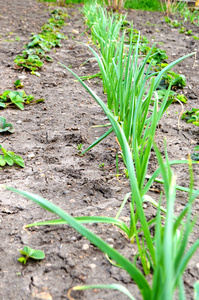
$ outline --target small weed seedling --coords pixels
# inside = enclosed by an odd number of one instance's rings
[[[36,260],[41,260],[45,258],[45,255],[43,251],[39,250],[35,250],[27,246],[26,246],[22,249],[24,250],[18,250],[23,256],[19,258],[18,257],[18,261],[22,263],[22,264],[26,264],[27,260],[30,258]]]
[[[20,166],[21,167],[25,167],[24,161],[23,161],[22,157],[19,157],[21,156],[15,154],[14,152],[8,151],[0,145],[0,148],[3,153],[3,155],[0,155],[0,166],[5,166],[7,164],[11,166],[15,163],[16,164]]]
[[[194,151],[192,155],[191,154],[191,159],[195,161],[198,161],[199,163],[199,145],[197,145],[194,149],[195,153]]]
[[[188,122],[186,123],[192,123],[197,126],[199,126],[199,109],[192,108],[192,110],[190,111],[185,111],[187,112],[183,113],[182,118],[183,119],[186,121]]]
[[[173,21],[167,16],[163,19],[165,19],[165,21],[170,27],[177,28],[181,26],[182,26],[182,22],[178,22],[177,20],[173,20]]]
[[[78,144],[77,146],[78,154],[81,154],[83,146],[82,142],[81,144]]]
[[[7,132],[12,133],[14,132],[14,128],[12,124],[10,123],[6,123],[6,119],[2,117],[0,117],[0,133]]]
[[[105,164],[103,163],[101,164],[99,164],[99,168],[104,171],[105,169],[104,168]]]
[[[36,100],[35,99],[33,95],[26,95],[25,91],[21,90],[22,91],[12,91],[8,90],[1,94],[0,95],[0,108],[6,108],[11,105],[15,105],[16,106],[20,109],[23,110],[24,108],[24,104],[33,104],[43,102],[44,100],[43,98]]]
[[[24,87],[24,86],[21,81],[20,79],[19,79],[15,81],[14,84],[14,85],[16,89],[20,89]]]

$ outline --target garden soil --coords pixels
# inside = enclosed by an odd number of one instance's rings
[[[68,71],[58,64],[58,61],[68,66],[79,75],[95,74],[98,70],[97,64],[87,46],[89,38],[81,11],[81,5],[63,8],[68,13],[67,24],[62,31],[67,38],[61,42],[63,46],[50,52],[54,63],[45,63],[41,70],[41,76],[37,77],[17,69],[14,63],[15,56],[22,53],[24,44],[28,43],[31,33],[39,33],[43,24],[50,18],[51,7],[33,0],[1,0],[0,11],[0,92],[14,89],[13,83],[18,79],[22,80],[26,94],[32,94],[37,98],[44,98],[45,102],[39,104],[26,106],[23,111],[11,107],[0,111],[0,115],[15,126],[14,134],[0,134],[0,143],[3,147],[23,157],[25,162],[25,168],[7,166],[0,170],[0,183],[37,194],[51,201],[73,216],[106,216],[115,217],[125,196],[130,190],[128,179],[124,176],[124,165],[119,161],[119,173],[123,175],[116,177],[116,155],[120,148],[113,134],[107,138],[83,157],[78,155],[77,145],[83,144],[84,150],[107,129],[93,126],[108,124],[107,118],[97,104]],[[0,201],[0,300],[51,299],[55,300],[68,299],[68,290],[76,285],[118,283],[127,287],[137,300],[141,299],[138,289],[126,272],[110,264],[103,253],[67,225],[35,227],[29,230],[24,229],[24,225],[43,220],[54,219],[53,215],[30,201],[1,188]],[[184,111],[199,107],[199,41],[180,33],[178,28],[171,28],[165,23],[163,14],[154,12],[128,11],[127,19],[133,21],[134,27],[159,47],[167,51],[168,63],[190,52],[198,52],[177,65],[174,70],[186,76],[187,84],[183,91],[188,99]],[[173,103],[162,118],[157,129],[155,140],[163,155],[164,153],[164,137],[167,142],[168,153],[170,160],[186,158],[199,143],[199,132],[198,127],[178,119],[183,109],[179,103]],[[130,243],[120,230],[112,226],[95,224],[88,227],[132,261],[137,251],[135,244]],[[190,261],[184,276],[187,299],[193,299],[193,285],[199,278],[199,253],[197,252]],[[70,295],[75,299],[97,300],[106,299],[127,299],[121,292],[95,289],[94,291],[74,292]],[[45,259],[41,261],[29,260],[25,266],[18,262],[19,252],[25,245],[45,252]],[[179,165],[173,168],[177,178],[177,184],[189,188],[189,173],[186,165]],[[100,79],[95,78],[86,83],[106,102]],[[187,201],[187,194],[178,191],[175,208],[176,215],[180,213]],[[149,194],[158,201],[162,188],[161,184],[154,184]],[[157,168],[156,156],[152,151],[149,165],[148,176]],[[156,215],[156,210],[148,203],[144,207],[148,220]],[[189,245],[198,239],[199,224],[197,219]],[[129,224],[129,205],[127,204],[121,215],[122,220]],[[195,188],[199,188],[199,167],[194,165]],[[198,217],[199,203],[197,198],[193,206],[192,217]],[[187,30],[192,28],[194,35],[199,33],[199,27],[186,23]],[[153,276],[148,275],[149,283]]]

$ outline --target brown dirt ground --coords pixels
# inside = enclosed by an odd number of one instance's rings
[[[58,62],[68,65],[79,75],[96,73],[96,62],[90,61],[83,66],[80,65],[92,56],[87,47],[78,42],[88,43],[88,37],[84,34],[85,26],[78,6],[66,9],[70,17],[62,31],[69,39],[62,41],[62,47],[50,52],[53,59],[53,64],[45,64],[41,71],[41,77],[37,77],[25,72],[21,73],[14,68],[14,59],[22,50],[32,32],[37,33],[50,16],[49,9],[46,5],[30,0],[1,0],[0,13],[0,93],[13,87],[13,82],[19,78],[23,79],[26,93],[32,94],[37,98],[45,97],[45,103],[25,107],[24,111],[12,109],[1,110],[1,115],[14,124],[16,133],[9,135],[1,135],[0,142],[6,149],[11,150],[23,157],[27,166],[23,169],[16,167],[6,167],[0,170],[0,183],[36,193],[52,201],[74,216],[91,215],[115,216],[125,195],[129,190],[128,182],[124,176],[120,178],[125,184],[118,181],[115,176],[116,172],[115,161],[116,152],[119,148],[113,134],[83,157],[77,155],[77,145],[82,143],[85,147],[104,132],[104,128],[91,128],[91,126],[105,123],[106,119],[100,108],[66,70],[61,67]],[[0,204],[0,300],[16,299],[67,299],[67,291],[76,284],[113,283],[121,283],[127,287],[137,299],[141,299],[137,288],[126,272],[111,265],[100,251],[69,227],[63,226],[34,228],[28,232],[23,229],[24,225],[32,222],[49,219],[53,216],[29,201],[7,191],[1,189]],[[134,22],[134,27],[153,42],[163,42],[160,47],[167,51],[169,63],[185,54],[198,50],[199,42],[179,33],[177,29],[171,29],[162,19],[163,15],[159,13],[128,11],[128,18]],[[199,129],[180,120],[180,128],[178,128],[178,118],[182,107],[178,104],[172,104],[162,119],[156,134],[156,141],[163,154],[163,141],[166,136],[169,156],[171,160],[185,158],[199,142]],[[189,101],[184,109],[198,108],[199,98],[199,65],[197,52],[196,59],[192,56],[181,63],[174,69],[187,77],[187,85],[184,91]],[[136,249],[116,228],[104,225],[91,225],[90,228],[127,257],[132,260]],[[193,299],[193,285],[199,278],[199,260],[197,252],[190,262],[184,276],[187,299]],[[22,249],[25,245],[45,251],[46,259],[40,262],[29,261],[24,267],[16,260],[19,256],[17,249]],[[74,299],[128,299],[116,291],[100,290],[74,294]],[[187,166],[179,165],[174,168],[178,185],[189,186],[189,178]],[[187,195],[177,192],[176,213],[180,211],[186,203]],[[101,82],[92,79],[90,86],[104,99]],[[194,166],[195,186],[199,189],[199,171],[198,166]],[[153,153],[150,162],[149,174],[153,172],[157,165]],[[147,204],[146,214],[149,219],[155,214],[156,210]],[[190,241],[191,245],[198,237],[198,221]],[[199,204],[197,199],[193,208],[193,216],[198,215]],[[122,218],[128,222],[129,211],[126,205]],[[198,27],[186,24],[197,35]],[[152,196],[158,200],[159,194],[151,192]],[[161,189],[161,185],[156,184],[153,189]],[[104,170],[100,170],[99,165],[104,163]],[[75,28],[80,34],[72,33]],[[21,41],[15,40],[17,35]],[[124,167],[120,165],[122,173]]]

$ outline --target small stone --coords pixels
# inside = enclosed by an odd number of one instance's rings
[[[31,159],[35,157],[35,154],[33,153],[31,153],[26,156]]]
[[[69,202],[71,203],[75,203],[77,201],[74,199],[70,199]]]
[[[193,140],[192,139],[190,143],[193,144],[197,144],[197,141]]]
[[[111,211],[113,208],[112,207],[108,207],[107,210],[107,211]]]
[[[84,244],[82,247],[82,250],[88,250],[89,249],[89,245],[88,244]]]
[[[89,264],[89,266],[93,271],[96,267],[96,264]]]
[[[28,79],[27,78],[27,76],[23,75],[19,75],[18,78],[22,80]]]
[[[22,122],[23,121],[19,120],[15,123],[17,124],[21,124]]]
[[[114,242],[113,238],[107,238],[106,241],[108,243],[114,243]]]

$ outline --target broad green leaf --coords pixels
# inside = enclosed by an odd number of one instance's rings
[[[2,155],[0,155],[0,166],[5,166],[6,165],[6,161],[4,160]]]
[[[12,157],[10,157],[7,153],[5,156],[4,154],[4,159],[8,165],[13,165],[14,161],[13,161]]]
[[[18,155],[14,154],[12,157],[13,160],[15,164],[19,165],[21,167],[25,167],[24,161],[23,158]]]
[[[37,260],[41,260],[45,258],[45,255],[43,251],[39,250],[34,250],[32,254],[31,252],[30,256],[29,254],[30,258]]]

